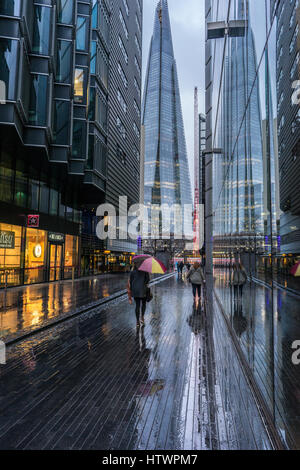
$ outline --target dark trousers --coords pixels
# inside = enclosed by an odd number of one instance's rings
[[[136,311],[135,309],[137,322],[139,322],[140,316],[140,311],[143,317],[145,313],[146,309],[146,298],[135,298],[136,306]]]
[[[242,297],[243,291],[243,284],[241,285],[235,285],[234,288],[234,296],[237,297],[239,296]]]
[[[192,284],[193,292],[193,296],[196,297],[196,293],[198,292],[198,296],[200,299],[201,295],[201,284]]]

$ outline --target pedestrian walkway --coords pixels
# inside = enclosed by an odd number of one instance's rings
[[[206,316],[194,307],[190,287],[173,277],[155,285],[153,289],[154,299],[147,307],[145,328],[137,330],[133,305],[129,305],[125,296],[91,312],[66,322],[8,349],[6,366],[0,366],[0,449],[123,449],[205,449],[232,448],[229,442],[219,438],[218,421],[216,417],[214,388],[216,384],[207,339]],[[218,415],[226,419],[219,403]]]
[[[74,281],[65,281],[43,284],[26,286],[9,289],[7,290],[6,299],[4,290],[0,290],[0,339],[12,338],[38,329],[56,319],[66,316],[92,304],[101,299],[109,297],[119,291],[126,289],[128,274],[107,274],[94,277],[78,279]]]

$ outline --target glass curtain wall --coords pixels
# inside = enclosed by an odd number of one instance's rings
[[[297,397],[300,380],[299,371],[291,360],[291,345],[300,335],[296,301],[279,287],[283,258],[289,256],[281,252],[280,223],[281,219],[280,198],[280,157],[278,139],[284,121],[279,112],[283,100],[290,107],[293,90],[290,75],[280,78],[286,83],[284,97],[277,96],[277,83],[281,68],[280,37],[280,13],[284,6],[297,9],[298,1],[290,0],[281,3],[274,0],[211,0],[212,22],[225,21],[230,25],[224,36],[212,40],[212,124],[213,148],[222,149],[213,157],[213,205],[214,215],[213,230],[215,291],[225,312],[230,318],[232,326],[264,396],[281,438],[287,447],[296,448],[300,446],[299,423],[297,428]],[[235,267],[239,262],[244,267],[248,280],[242,290],[235,287]]]

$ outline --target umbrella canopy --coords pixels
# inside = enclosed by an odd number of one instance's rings
[[[296,266],[293,266],[291,270],[291,274],[295,276],[296,277],[300,277],[300,261],[299,261],[294,265]]]
[[[133,261],[135,265],[139,268],[143,261],[148,258],[151,258],[151,255],[143,254],[139,255],[137,255],[133,257]]]
[[[163,274],[166,272],[166,268],[162,262],[153,257],[146,257],[141,264],[138,269],[141,271],[147,272],[151,274]]]

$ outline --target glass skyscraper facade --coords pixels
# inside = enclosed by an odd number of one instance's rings
[[[291,344],[299,337],[299,310],[296,311],[290,295],[299,296],[299,281],[290,274],[291,268],[299,258],[300,244],[297,238],[297,214],[300,198],[296,179],[299,157],[297,145],[299,104],[291,99],[296,90],[293,82],[299,78],[299,5],[297,0],[276,1],[268,0],[206,0],[205,9],[207,31],[206,52],[206,167],[207,222],[212,221],[208,245],[212,244],[213,260],[214,293],[212,300],[215,309],[221,310],[228,321],[245,360],[253,373],[257,388],[261,392],[267,412],[285,446],[289,448],[298,448],[300,440],[295,396],[299,393],[299,371],[291,359]],[[233,265],[240,261],[249,276],[242,295],[237,294],[233,286]]]
[[[163,0],[158,3],[155,14],[154,30],[151,42],[148,63],[144,93],[142,122],[144,137],[144,153],[143,157],[144,163],[144,201],[147,206],[166,204],[170,205],[177,204],[183,205],[192,203],[191,188],[180,96],[176,63],[174,56],[167,0]]]

